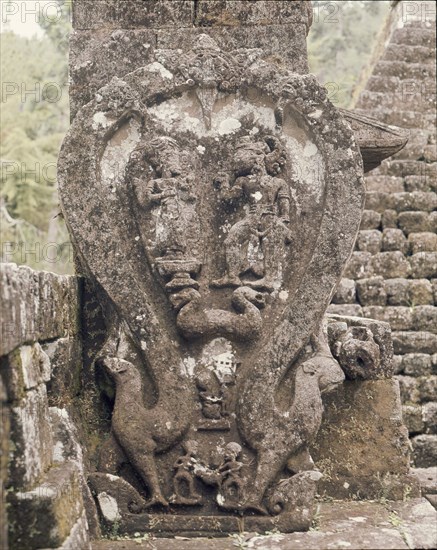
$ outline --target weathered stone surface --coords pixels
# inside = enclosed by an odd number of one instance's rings
[[[400,386],[400,391],[401,395],[402,403],[409,404],[414,404],[420,402],[420,395],[417,378],[404,375],[398,376]]]
[[[26,492],[16,492],[10,494],[10,511],[9,518],[10,526],[9,530],[10,542],[13,548],[56,548],[62,545],[69,535],[71,530],[82,515],[83,509],[76,469],[73,465],[66,464],[61,467],[52,467],[39,485]]]
[[[406,375],[417,376],[425,376],[431,374],[431,357],[429,354],[417,353],[413,353],[404,355],[402,359],[402,368]]]
[[[1,359],[2,369],[7,388],[9,399],[14,400],[19,400],[25,395],[25,391],[36,388],[41,384],[49,382],[51,375],[51,366],[49,357],[44,352],[40,344],[23,346]]]
[[[407,236],[411,233],[426,232],[430,231],[430,227],[429,214],[425,212],[418,211],[416,212],[403,212],[398,215],[398,222],[399,226]]]
[[[332,300],[334,304],[346,304],[355,302],[356,294],[356,285],[354,280],[343,278],[340,282],[334,295]]]
[[[362,309],[359,305],[355,304],[330,304],[326,312],[330,314],[342,315],[350,317],[362,317]]]
[[[408,330],[413,328],[413,313],[409,307],[396,307],[390,306],[386,307],[378,306],[369,306],[363,308],[363,315],[368,318],[383,321],[390,324],[392,330]]]
[[[396,211],[394,210],[388,209],[383,212],[381,216],[381,221],[382,229],[384,230],[390,228],[397,228],[398,224],[398,215]]]
[[[411,306],[410,292],[411,288],[411,283],[405,279],[399,278],[392,278],[394,279],[389,279],[384,282],[384,287],[387,293],[387,303],[392,306]]]
[[[51,377],[48,385],[49,395],[48,397],[50,406],[57,406],[69,404],[76,395],[78,395],[81,387],[80,380],[80,375],[82,367],[82,350],[81,341],[77,338],[66,337],[43,345],[44,354],[49,358],[51,367]]]
[[[396,251],[398,250],[405,254],[408,249],[408,243],[404,234],[400,229],[386,228],[382,234],[382,251]]]
[[[359,231],[356,243],[358,250],[365,252],[369,252],[372,254],[378,254],[381,250],[382,240],[382,236],[380,231],[374,230],[363,230]]]
[[[78,550],[76,549],[91,550],[92,548],[89,533],[89,529],[87,519],[84,511],[75,524],[72,528],[69,535],[65,540],[59,550]]]
[[[300,482],[314,467],[301,442],[314,439],[322,416],[321,390],[341,383],[345,375],[331,353],[320,323],[356,237],[363,200],[361,161],[350,129],[312,77],[295,75],[272,59],[260,60],[261,50],[225,52],[209,37],[201,34],[184,53],[161,48],[169,31],[159,33],[156,61],[105,86],[76,116],[62,151],[59,172],[63,209],[87,273],[104,288],[103,301],[111,331],[96,366],[115,387],[110,438],[100,451],[99,470],[119,477],[121,464],[128,462],[136,475],[123,480],[148,497],[138,509],[123,518],[123,530],[142,530],[153,522],[157,528],[172,531],[197,523],[199,529],[233,529],[241,512],[254,527],[308,528],[312,510],[299,514],[294,494],[311,503],[315,479],[306,487]],[[375,342],[370,328],[365,342],[378,356],[375,376],[386,376],[388,354],[392,352],[383,330],[375,324]],[[312,173],[297,136],[305,126],[317,137],[311,155],[323,158],[325,171]],[[317,198],[295,182],[315,178],[313,192],[323,197],[329,216],[322,216]],[[291,255],[291,243],[299,241],[303,255],[298,261]],[[295,386],[294,397],[276,391],[285,382]],[[298,402],[311,403],[309,418]],[[172,514],[163,513],[162,505],[171,504]],[[328,119],[332,134],[321,133]],[[339,354],[350,345],[350,339],[341,343]],[[270,320],[273,333],[261,329]],[[77,140],[87,145],[76,151]],[[268,101],[260,111],[259,101]],[[176,207],[180,216],[170,215]]]
[[[381,276],[388,279],[391,278],[408,277],[410,273],[410,266],[404,255],[399,251],[392,252],[384,252],[377,254],[370,259],[370,264],[373,274]],[[412,269],[417,273],[417,267]],[[422,265],[424,259],[421,259],[421,265]]]
[[[392,503],[388,506],[375,502],[320,502],[318,518],[310,532],[289,534],[279,533],[263,535],[246,531],[232,539],[210,539],[202,538],[187,540],[181,539],[154,539],[153,544],[158,550],[231,550],[239,545],[261,550],[325,550],[329,548],[349,548],[353,550],[373,550],[377,548],[396,550],[406,550],[410,548],[434,548],[436,544],[435,525],[437,514],[431,504],[424,499],[408,499],[404,502]],[[93,543],[93,550],[138,550],[139,539],[128,540],[97,541]]]
[[[379,276],[380,277],[374,277],[357,281],[356,285],[357,291],[357,296],[360,304],[364,306],[375,305],[385,305],[387,300],[386,285],[383,278]]]
[[[414,463],[417,468],[425,468],[434,467],[437,454],[437,435],[420,434],[412,439],[413,451],[413,457]]]
[[[351,256],[345,269],[343,273],[343,277],[354,279],[361,279],[370,277],[374,274],[370,262],[372,255],[368,252],[354,251]]]
[[[408,237],[409,246],[412,254],[415,254],[421,252],[437,252],[437,234],[429,232],[424,233],[410,233]]]
[[[437,434],[437,402],[428,402],[423,405],[422,410],[422,416],[424,427],[425,433]]]
[[[434,305],[432,284],[429,280],[425,279],[418,279],[409,281],[408,292],[408,301],[411,306],[426,305]]]
[[[407,431],[402,422],[402,414],[398,383],[394,380],[347,382],[326,400],[325,418],[314,447],[313,454],[317,465],[324,475],[319,483],[321,491],[336,498],[347,498],[358,493],[361,498],[379,498],[383,493],[388,498],[402,498],[403,484],[409,469],[409,447]]]
[[[424,401],[437,401],[437,375],[431,375],[427,377],[422,377],[418,379],[418,385],[421,398]]]
[[[193,16],[194,2],[190,0],[163,0],[140,2],[133,0],[100,0],[97,4],[92,0],[77,0],[73,6],[73,25],[76,30],[82,30],[106,28],[115,29],[172,27],[183,26],[190,27],[193,23]]]
[[[420,252],[410,257],[409,260],[411,267],[411,276],[418,279],[423,278],[430,278],[437,277],[437,252]]]
[[[419,405],[405,405],[402,407],[403,419],[410,435],[420,433],[424,430],[424,422],[422,416],[422,407]]]
[[[365,230],[379,229],[381,222],[381,214],[372,210],[364,210],[362,215],[360,229]]]
[[[422,492],[423,495],[428,494],[437,494],[437,466],[433,466],[429,468],[415,468],[412,470],[419,480]]]
[[[418,305],[412,309],[412,315],[414,328],[417,330],[422,330],[437,333],[437,308],[430,305]]]
[[[10,474],[9,483],[14,489],[26,490],[32,487],[50,466],[52,462],[52,449],[53,443],[51,429],[48,417],[47,394],[45,385],[41,384],[36,388],[28,391],[22,399],[11,408],[11,437],[14,442],[10,463]]]
[[[412,331],[410,332],[393,332],[393,339],[394,353],[398,354],[413,353],[418,351],[431,354],[436,353],[437,349],[437,336],[429,332],[423,332]]]
[[[4,264],[0,265],[2,317],[2,333],[0,355],[5,355],[23,343],[42,341],[64,336],[78,334],[78,308],[79,280],[75,277],[58,275],[46,272],[36,272],[25,266],[18,267],[14,264]]]

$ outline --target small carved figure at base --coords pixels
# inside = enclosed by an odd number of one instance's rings
[[[173,482],[174,486],[175,497],[172,499],[172,503],[184,505],[202,505],[202,500],[201,495],[198,494],[195,489],[195,483],[194,468],[197,463],[197,455],[198,445],[196,441],[189,440],[183,444],[183,449],[186,454],[179,458],[178,458],[173,467],[176,471]]]
[[[221,479],[219,489],[219,493],[217,497],[217,501],[221,507],[226,508],[229,503],[233,503],[233,507],[243,499],[244,482],[241,476],[241,470],[243,466],[243,462],[238,461],[242,453],[242,448],[238,443],[232,442],[227,444],[225,448],[224,459],[221,465],[218,467],[218,471],[221,476]]]

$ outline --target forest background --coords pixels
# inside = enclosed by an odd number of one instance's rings
[[[32,2],[40,7],[41,13],[30,14],[43,30],[29,39],[15,32],[8,19],[17,3],[10,0],[0,0],[2,16],[2,30],[0,34],[1,72],[0,137],[0,260],[29,265],[35,269],[67,274],[75,272],[72,249],[58,203],[56,172],[57,157],[62,140],[69,126],[68,69],[68,46],[71,29],[71,0],[52,0],[49,11],[47,2]],[[375,0],[355,0],[333,1],[313,0],[314,21],[308,37],[309,63],[310,69],[327,88],[331,101],[339,107],[351,108],[365,80],[363,76],[369,63],[376,38],[389,12],[391,2]]]

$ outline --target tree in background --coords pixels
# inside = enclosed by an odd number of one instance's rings
[[[310,70],[317,76],[319,81],[327,87],[330,100],[338,107],[350,107],[354,88],[362,69],[369,63],[377,35],[382,26],[390,8],[390,2],[370,0],[361,1],[353,0],[336,1],[314,0],[313,5],[314,20],[308,38],[308,49]]]
[[[1,227],[0,234],[2,260],[26,264],[38,269],[45,269],[61,273],[73,272],[68,234],[59,213],[56,174],[56,165],[59,148],[69,124],[68,75],[67,53],[70,28],[70,3],[58,0],[59,7],[58,14],[38,18],[45,33],[44,37],[27,39],[8,31],[1,34],[1,67],[2,83],[0,112],[1,120],[0,143],[1,179],[0,204]]]

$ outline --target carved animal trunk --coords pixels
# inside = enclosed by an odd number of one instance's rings
[[[321,321],[352,249],[359,226],[363,201],[362,160],[350,128],[313,76],[292,74],[254,49],[223,52],[211,38],[201,34],[188,54],[162,50],[156,52],[157,61],[109,83],[78,113],[62,148],[59,173],[63,211],[82,265],[101,293],[108,324],[108,340],[95,361],[112,381],[114,390],[111,433],[100,451],[99,471],[89,476],[105,522],[115,522],[123,532],[217,533],[239,530],[243,515],[246,530],[265,531],[275,527],[283,531],[308,529],[317,478],[307,447],[319,429],[323,407],[320,393],[342,382],[344,375],[326,343]]]

